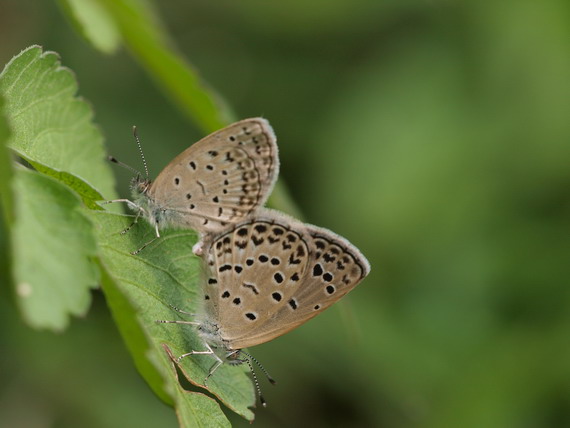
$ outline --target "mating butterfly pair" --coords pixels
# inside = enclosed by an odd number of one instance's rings
[[[155,229],[157,239],[162,227],[192,228],[198,231],[200,239],[193,249],[194,253],[203,257],[207,274],[203,286],[204,295],[203,306],[199,319],[192,321],[164,321],[196,325],[205,342],[206,351],[192,351],[179,357],[200,354],[212,354],[216,360],[204,382],[224,362],[238,363],[247,362],[252,370],[250,355],[240,350],[269,341],[286,333],[316,316],[354,288],[370,271],[369,263],[359,250],[345,239],[326,229],[306,224],[276,211],[263,208],[278,175],[279,161],[275,135],[268,122],[261,118],[252,118],[235,123],[206,137],[188,148],[167,165],[154,182],[145,177],[136,176],[131,186],[134,201],[124,200],[137,215],[146,218]]]

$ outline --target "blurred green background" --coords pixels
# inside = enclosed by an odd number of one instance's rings
[[[276,387],[261,383],[270,407],[256,411],[257,427],[313,426],[364,427],[570,427],[570,5],[567,0],[441,1],[324,0],[276,2],[254,0],[209,2],[172,0],[157,2],[158,11],[179,50],[230,104],[238,118],[262,115],[271,122],[279,139],[282,178],[307,221],[332,229],[355,243],[371,261],[372,274],[341,304],[288,335],[250,350],[279,382]],[[164,427],[177,425],[174,413],[156,398],[137,373],[111,319],[102,294],[95,292],[91,312],[61,335],[30,330],[21,321],[9,296],[6,243],[2,241],[0,316],[0,427]],[[62,55],[62,63],[76,72],[81,95],[91,102],[111,154],[138,168],[141,162],[131,136],[131,125],[137,124],[152,176],[203,133],[167,99],[126,52],[105,57],[78,36],[55,3],[47,1],[0,0],[0,64],[35,42]],[[118,192],[126,197],[130,174],[117,168]],[[226,411],[235,426],[250,425]]]

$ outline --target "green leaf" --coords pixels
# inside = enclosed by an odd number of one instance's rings
[[[202,394],[183,389],[180,382],[176,382],[176,405],[178,418],[181,426],[186,427],[204,426],[211,427],[227,427],[231,426],[225,415],[221,411],[217,402]],[[171,359],[171,367],[173,374],[178,367],[174,356],[166,345],[164,345],[165,351]],[[249,420],[253,421],[253,414]]]
[[[120,43],[120,33],[112,18],[98,0],[59,0],[59,3],[79,33],[97,49],[104,53],[109,54],[115,53],[119,47]]]
[[[214,426],[224,426],[227,422],[216,401],[209,397],[211,393],[232,410],[249,420],[253,420],[253,413],[248,407],[255,404],[255,393],[245,367],[222,365],[209,380],[207,390],[203,386],[203,381],[214,362],[213,356],[205,355],[184,358],[179,365],[180,371],[200,392],[188,392],[181,388],[173,361],[167,350],[175,357],[192,350],[204,350],[205,346],[194,327],[189,325],[157,324],[157,320],[191,319],[182,317],[170,307],[175,306],[192,313],[196,312],[203,297],[200,289],[200,259],[192,254],[192,247],[196,241],[196,234],[190,230],[167,231],[156,241],[136,256],[129,254],[154,238],[154,230],[145,222],[141,221],[124,234],[119,233],[131,223],[133,217],[92,211],[90,215],[95,225],[100,246],[101,262],[110,279],[102,282],[110,307],[140,371],[153,390],[164,400],[166,392],[173,398],[181,421],[193,420],[187,426],[209,426],[212,421],[218,421]],[[152,361],[153,367],[147,366],[146,359]]]
[[[151,7],[149,2],[137,0],[99,0],[100,4],[105,7],[114,20],[121,33],[124,42],[135,58],[172,100],[198,124],[205,132],[209,133],[221,128],[231,122],[235,121],[235,117],[221,97],[201,79],[198,73],[190,63],[171,47],[173,45],[159,20],[158,16]]]
[[[113,178],[104,160],[101,134],[91,122],[92,112],[88,104],[74,97],[77,85],[71,72],[60,66],[57,55],[53,53],[43,54],[40,47],[32,46],[13,58],[0,75],[0,92],[5,98],[4,113],[13,132],[7,146],[45,175],[21,168],[17,171],[11,184],[9,174],[3,180],[9,188],[3,190],[3,205],[13,198],[13,226],[11,232],[13,271],[17,302],[27,323],[33,327],[60,331],[68,325],[70,315],[84,315],[90,303],[90,288],[97,284],[99,272],[93,261],[97,252],[91,224],[81,211],[82,205],[76,194],[81,196],[85,205],[96,209],[95,201],[103,199],[92,183],[97,183],[97,187],[112,196]],[[9,219],[12,210],[7,209]]]
[[[10,132],[6,118],[4,114],[4,99],[0,94],[0,203],[2,206],[4,217],[10,224],[13,220],[13,199],[10,184],[13,173],[9,153],[6,145],[10,135]]]
[[[80,196],[83,202],[88,208],[96,210],[103,210],[96,202],[104,199],[100,193],[83,181],[68,172],[62,171],[57,171],[50,168],[37,162],[31,161],[29,162],[37,171],[54,178],[71,188]]]
[[[123,293],[115,280],[107,271],[102,263],[99,264],[102,274],[102,286],[106,299],[116,323],[134,360],[136,366],[138,370],[146,380],[156,394],[165,402],[170,405],[173,404],[172,400],[165,390],[160,372],[154,366],[147,357],[151,344],[144,331],[140,326],[135,309],[129,300]]]
[[[184,58],[172,48],[175,44],[164,30],[157,14],[146,1],[136,0],[98,0],[105,4],[121,29],[123,40],[142,67],[180,108],[208,134],[236,121],[236,117],[224,99],[200,77],[198,71]],[[297,216],[300,211],[290,196],[284,183],[279,179],[275,186],[268,205]]]
[[[93,237],[91,224],[81,210],[81,203],[78,197],[67,188],[55,180],[33,171],[21,168],[16,170],[13,179],[13,189],[15,209],[15,219],[12,231],[13,259],[13,273],[16,290],[17,301],[22,313],[28,324],[36,328],[45,328],[57,331],[64,329],[68,324],[70,315],[85,315],[90,302],[89,287],[94,287],[98,281],[98,271],[92,260],[96,255],[96,245]]]
[[[114,19],[114,25],[119,28],[124,42],[144,70],[154,79],[157,84],[178,107],[206,133],[213,132],[235,121],[236,117],[225,100],[210,87],[193,66],[173,48],[175,44],[164,30],[164,26],[149,2],[138,0],[89,0],[89,3],[96,2],[107,11],[105,15]],[[302,218],[299,209],[291,197],[283,181],[278,180],[267,205]],[[87,0],[66,0],[78,8],[78,4]],[[65,1],[63,11],[74,16],[71,7],[65,7]],[[89,14],[82,14],[81,19],[87,21],[91,18]],[[85,26],[97,24],[84,22]]]
[[[98,128],[92,124],[93,113],[88,103],[76,97],[77,84],[73,74],[69,69],[61,66],[57,54],[50,52],[42,53],[40,46],[32,46],[22,52],[11,60],[0,75],[0,91],[5,97],[5,111],[13,132],[9,145],[17,154],[35,166],[43,172],[63,181],[87,199],[89,206],[100,193],[111,199],[114,195],[113,185],[114,180],[104,155],[103,138]],[[87,192],[86,186],[93,188]]]

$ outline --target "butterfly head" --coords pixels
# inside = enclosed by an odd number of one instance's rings
[[[130,186],[131,191],[132,195],[135,200],[139,199],[142,195],[146,195],[151,186],[151,180],[147,178],[143,178],[140,174],[138,174],[132,178]]]
[[[152,184],[151,180],[147,178],[143,178],[140,174],[138,174],[132,178],[130,186],[132,197],[134,204],[137,208],[137,210],[141,211],[144,216],[150,219],[153,215],[152,214],[156,208],[148,194]]]

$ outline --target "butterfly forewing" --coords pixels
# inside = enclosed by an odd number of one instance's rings
[[[347,241],[326,230],[309,226],[280,214],[265,210],[260,215],[249,221],[240,224],[230,231],[216,239],[210,248],[208,256],[211,270],[209,281],[216,284],[206,286],[206,292],[216,313],[221,336],[233,350],[253,346],[271,340],[302,324],[324,310],[357,285],[368,272],[367,260]]]
[[[169,219],[174,225],[194,228],[202,232],[219,232],[229,224],[241,221],[257,208],[265,203],[278,174],[278,161],[276,141],[273,131],[265,119],[255,118],[238,122],[208,136],[194,144],[174,159],[155,180],[148,192],[148,197],[155,201],[157,205],[165,209]]]

